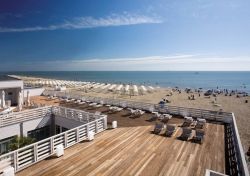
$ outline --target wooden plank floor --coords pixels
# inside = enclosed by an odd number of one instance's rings
[[[52,176],[57,175],[87,175],[91,176],[98,175],[144,175],[142,176],[166,175],[171,176],[186,175],[190,176],[197,175],[205,175],[205,169],[209,169],[224,173],[225,171],[224,132],[224,126],[215,124],[208,123],[206,127],[207,129],[204,143],[202,145],[179,140],[177,138],[181,133],[180,127],[170,139],[163,136],[151,134],[152,126],[123,127],[112,130],[107,130],[97,135],[94,141],[81,143],[71,147],[65,150],[65,155],[59,158],[51,158],[40,162],[18,173],[17,176],[40,175]]]

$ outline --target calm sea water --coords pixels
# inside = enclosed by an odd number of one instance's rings
[[[4,72],[0,73],[1,74],[13,74],[49,78],[80,81],[86,81],[108,83],[133,83],[164,87],[173,87],[177,86],[181,88],[187,88],[185,87],[196,88],[213,89],[218,87],[221,89],[237,89],[243,91],[250,92],[250,72],[175,72],[171,71],[161,72],[163,71],[155,72],[142,71],[138,72],[130,71],[129,72],[121,71],[73,71],[69,72]]]

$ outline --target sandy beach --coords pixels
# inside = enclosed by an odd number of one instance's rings
[[[81,94],[84,96],[90,96],[108,98],[122,99],[127,100],[141,102],[158,103],[164,98],[170,101],[169,105],[185,107],[202,108],[202,109],[217,110],[221,109],[227,112],[232,112],[235,114],[243,146],[245,151],[247,151],[250,144],[250,116],[249,118],[250,110],[250,97],[243,97],[237,98],[236,95],[226,96],[221,94],[216,97],[210,96],[210,98],[204,96],[203,93],[197,93],[189,93],[189,94],[184,91],[180,93],[176,91],[173,93],[169,87],[168,89],[159,89],[152,93],[148,93],[144,95],[138,96],[119,95],[112,93],[99,93],[91,91],[86,93],[87,92],[78,91],[74,89],[70,89],[70,93],[76,93]],[[192,94],[195,96],[195,100],[189,100],[188,97]],[[170,94],[172,92],[172,96],[165,96]],[[248,103],[244,102],[248,99]],[[216,101],[216,105],[212,102]],[[48,101],[45,103],[47,104],[50,102]]]

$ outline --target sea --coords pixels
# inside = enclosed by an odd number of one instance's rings
[[[29,76],[48,78],[66,80],[80,81],[97,82],[103,83],[130,84],[145,85],[147,86],[164,87],[193,88],[198,89],[198,88],[209,89],[222,89],[235,90],[242,91],[250,93],[250,72],[242,72],[238,71],[232,72],[221,71],[216,72],[198,71],[199,72],[191,71],[38,71],[32,72],[0,72],[0,74],[9,74]]]

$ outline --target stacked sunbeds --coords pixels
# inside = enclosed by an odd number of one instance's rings
[[[197,118],[197,120],[195,120],[191,117],[184,117],[185,120],[184,121],[182,125],[181,124],[182,131],[181,135],[178,137],[179,139],[187,141],[187,140],[192,139],[193,142],[196,142],[202,144],[205,134],[205,128],[206,120],[201,118]],[[177,125],[175,124],[167,124],[160,122],[162,123],[156,123],[153,133],[155,134],[159,134],[166,129],[164,133],[165,136],[170,137],[175,133],[177,129]],[[157,113],[156,112],[154,117],[156,117],[159,119],[161,118],[158,118],[162,116]],[[194,130],[194,134],[193,136],[193,132]]]

